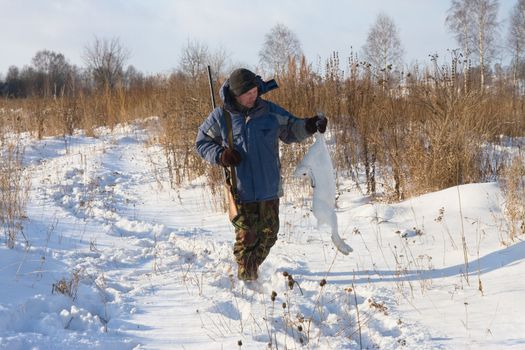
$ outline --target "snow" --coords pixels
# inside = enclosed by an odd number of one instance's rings
[[[234,233],[225,213],[217,212],[215,200],[201,179],[171,190],[161,148],[149,141],[155,129],[156,118],[111,129],[98,129],[94,138],[79,132],[72,137],[36,140],[25,134],[25,164],[32,183],[24,229],[29,245],[20,237],[14,249],[8,249],[3,236],[0,248],[0,349],[268,349],[341,349],[525,349],[524,281],[525,247],[520,235],[514,243],[508,240],[508,225],[503,214],[504,195],[497,183],[473,184],[450,188],[395,204],[373,202],[361,194],[349,179],[338,179],[341,192],[336,203],[339,233],[355,250],[346,256],[337,251],[325,233],[316,229],[316,222],[307,208],[281,201],[281,235],[261,268],[259,281],[251,283],[238,282],[232,251]]]

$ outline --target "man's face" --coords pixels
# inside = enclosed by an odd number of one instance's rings
[[[257,87],[254,87],[243,94],[235,97],[238,103],[247,108],[252,108],[255,104],[257,98],[258,92],[258,91]]]

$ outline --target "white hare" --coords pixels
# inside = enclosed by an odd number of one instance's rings
[[[317,133],[315,141],[297,167],[294,173],[294,177],[306,177],[310,179],[313,190],[313,205],[312,209],[315,217],[317,219],[318,227],[324,224],[331,226],[331,237],[332,241],[339,251],[346,255],[353,251],[351,247],[345,243],[338,233],[337,217],[335,211],[335,202],[336,188],[333,167],[323,134]]]

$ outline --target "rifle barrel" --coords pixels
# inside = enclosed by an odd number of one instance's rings
[[[207,68],[208,76],[210,91],[211,96],[212,108],[215,109],[216,107],[215,97],[213,87],[213,83],[211,71],[211,68],[208,64]]]

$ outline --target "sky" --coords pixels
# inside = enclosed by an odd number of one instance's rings
[[[458,47],[444,24],[447,10],[450,5],[450,0],[305,0],[301,1],[287,0],[244,1],[240,0],[51,0],[0,0],[0,74],[5,76],[9,66],[14,65],[21,67],[29,64],[37,51],[45,49],[63,53],[70,63],[83,66],[82,53],[96,38],[105,39],[117,38],[131,53],[128,63],[144,73],[150,74],[170,72],[178,66],[182,50],[190,40],[207,45],[211,52],[222,50],[228,52],[232,64],[254,67],[258,64],[258,54],[264,43],[265,36],[275,24],[282,23],[296,34],[309,62],[322,62],[336,50],[341,58],[348,57],[351,51],[359,52],[366,41],[366,37],[378,14],[383,13],[391,17],[397,26],[404,49],[406,63],[428,63],[430,54],[437,53],[442,57],[447,56],[447,50]],[[500,0],[499,20],[504,22],[502,34],[506,33],[505,23],[516,0]]]

